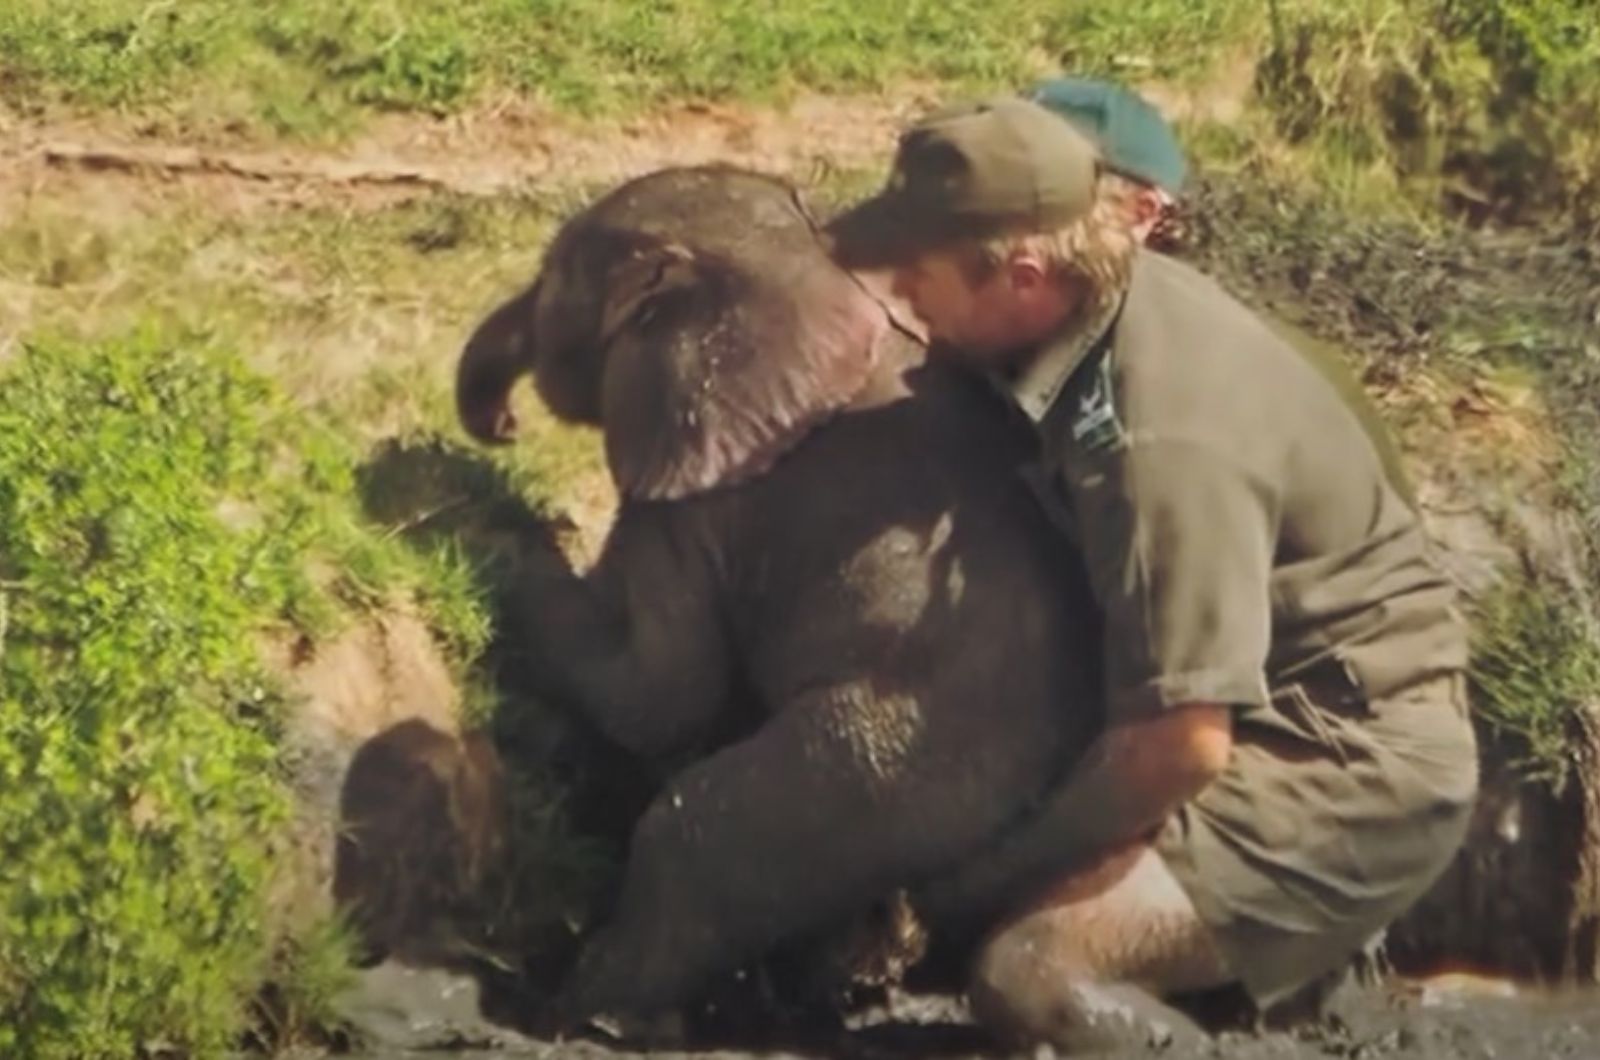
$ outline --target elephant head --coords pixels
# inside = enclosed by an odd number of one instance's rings
[[[461,422],[480,441],[504,441],[514,427],[507,400],[511,388],[525,371],[552,412],[560,418],[604,427],[608,466],[622,496],[649,500],[674,499],[757,475],[859,391],[875,366],[878,345],[893,325],[883,305],[829,258],[817,226],[794,190],[776,179],[721,166],[661,170],[622,185],[565,224],[551,243],[534,284],[492,312],[471,335],[459,362],[456,392]]]
[[[506,777],[492,744],[484,733],[456,736],[412,718],[371,737],[352,756],[340,795],[340,827],[334,858],[333,897],[355,926],[362,964],[372,964],[390,956],[415,965],[453,967],[481,949],[470,940],[485,909],[493,904],[485,892],[501,872],[506,852]]]

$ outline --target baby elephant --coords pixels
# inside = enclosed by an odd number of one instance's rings
[[[333,897],[355,927],[363,965],[392,957],[406,964],[474,969],[482,950],[473,937],[484,920],[485,890],[501,862],[506,830],[505,783],[502,768],[489,740],[483,733],[457,737],[415,718],[378,733],[355,751],[341,791],[340,832],[335,850]]]
[[[598,426],[623,504],[596,568],[580,580],[563,567],[518,587],[529,644],[554,687],[614,741],[642,755],[692,763],[673,776],[637,824],[613,917],[590,940],[557,1005],[564,1019],[653,1014],[685,1002],[713,975],[969,859],[1067,769],[1098,729],[1097,646],[1088,587],[1018,474],[1032,443],[984,384],[933,365],[860,280],[832,263],[808,211],[790,186],[750,172],[707,166],[659,171],[618,187],[559,230],[535,284],[494,311],[473,333],[459,363],[457,402],[464,425],[485,442],[510,437],[509,389],[524,371],[558,417]]]

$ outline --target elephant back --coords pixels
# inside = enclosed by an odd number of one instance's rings
[[[727,601],[749,675],[768,704],[792,702],[798,691],[847,679],[851,667],[870,668],[875,687],[911,694],[925,705],[923,722],[951,751],[953,772],[969,771],[983,748],[1043,784],[1086,747],[1100,729],[1098,621],[1081,557],[1048,520],[1020,473],[1034,455],[1033,434],[985,383],[938,363],[923,363],[868,385],[895,394],[867,407],[853,407],[821,425],[762,477],[712,500],[706,509],[726,539]]]

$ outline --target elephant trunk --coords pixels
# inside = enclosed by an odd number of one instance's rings
[[[478,326],[468,340],[458,361],[455,389],[457,412],[462,425],[472,437],[484,443],[503,444],[510,441],[516,433],[516,418],[510,407],[510,392],[520,376],[532,367],[533,311],[538,289],[537,284],[498,307]]]

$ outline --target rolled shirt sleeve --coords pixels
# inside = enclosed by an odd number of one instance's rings
[[[1276,534],[1276,497],[1269,483],[1238,459],[1203,442],[1155,436],[1138,439],[1084,461],[1069,461],[1065,476],[1095,587],[1106,617],[1105,644],[1109,722],[1134,721],[1186,702],[1212,702],[1243,706],[1265,706],[1268,696],[1264,672],[1271,632],[1270,578]]]

